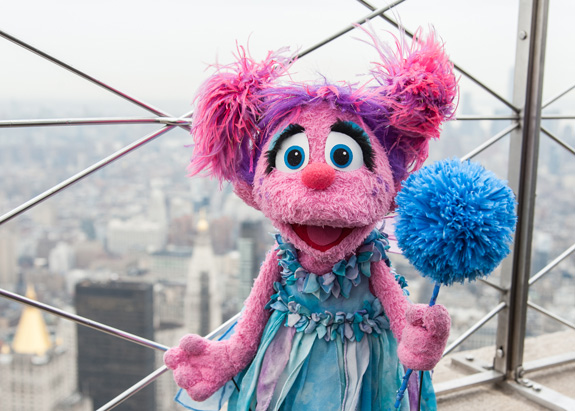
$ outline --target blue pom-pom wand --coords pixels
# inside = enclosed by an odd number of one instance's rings
[[[477,163],[454,159],[440,161],[425,167],[408,177],[397,196],[398,214],[395,233],[403,254],[423,277],[428,277],[436,283],[429,306],[434,306],[441,285],[451,285],[455,282],[461,283],[488,276],[508,254],[516,222],[515,205],[515,196],[507,184]],[[408,369],[396,398],[395,409],[399,408],[412,370]]]

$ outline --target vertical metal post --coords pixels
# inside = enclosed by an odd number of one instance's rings
[[[495,369],[516,380],[522,377],[522,370],[526,324],[533,231],[540,130],[544,64],[549,0],[519,0],[519,11],[518,35],[515,67],[513,105],[522,108],[520,115],[520,128],[511,133],[509,163],[509,184],[517,196],[518,206],[518,220],[512,253],[503,263],[501,286],[509,291],[502,297],[508,308],[499,315],[497,337],[497,353],[494,362]]]

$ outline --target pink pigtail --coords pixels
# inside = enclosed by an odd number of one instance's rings
[[[267,87],[277,78],[284,75],[291,63],[289,59],[281,54],[284,50],[269,52],[265,60],[257,63],[248,55],[243,47],[238,46],[237,61],[227,66],[217,67],[217,72],[201,86],[196,97],[197,106],[193,116],[192,134],[194,139],[194,152],[188,170],[191,177],[204,170],[210,175],[216,177],[220,180],[234,181],[250,179],[246,176],[253,171],[255,154],[258,148],[260,108],[262,98],[260,92]]]
[[[452,118],[455,111],[455,100],[458,93],[457,81],[453,73],[453,66],[444,51],[443,44],[438,41],[433,31],[423,40],[421,30],[416,30],[411,47],[405,44],[404,37],[397,39],[395,51],[372,36],[382,62],[375,63],[372,73],[379,83],[380,97],[390,109],[389,123],[398,131],[399,136],[395,146],[404,151],[413,171],[419,168],[427,157],[428,139],[439,137],[442,122]]]

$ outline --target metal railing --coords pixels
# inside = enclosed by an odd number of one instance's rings
[[[554,392],[550,395],[548,390],[539,397],[526,391],[521,382],[526,369],[523,365],[523,352],[526,312],[529,307],[574,330],[574,324],[528,300],[529,287],[551,271],[575,251],[575,244],[530,278],[531,244],[533,227],[538,146],[539,135],[542,133],[575,156],[575,148],[540,125],[541,119],[575,119],[575,116],[542,115],[541,111],[575,89],[575,84],[543,104],[541,100],[542,79],[546,34],[548,0],[521,0],[519,6],[520,31],[525,29],[526,37],[518,33],[514,101],[510,102],[454,62],[456,70],[509,108],[513,114],[506,116],[458,116],[458,121],[502,120],[512,123],[461,158],[471,159],[509,135],[511,146],[509,170],[511,186],[519,196],[519,222],[513,253],[503,264],[501,285],[482,281],[498,291],[501,297],[499,303],[481,319],[455,340],[445,351],[445,355],[451,353],[492,318],[498,316],[497,355],[494,359],[494,369],[438,387],[438,395],[486,383],[499,382],[515,387],[519,392],[550,408],[552,403],[572,405],[571,399]],[[1,30],[0,36],[155,115],[155,117],[127,118],[91,118],[28,120],[0,120],[0,128],[125,124],[160,124],[162,127],[113,153],[1,216],[0,225],[29,210],[50,197],[153,140],[178,127],[189,129],[191,112],[176,117],[116,89]],[[166,346],[1,289],[0,296],[34,307],[77,323],[156,350],[165,351]],[[397,28],[399,24],[384,13],[406,0],[399,0],[379,9],[364,0],[357,1],[372,11],[331,36],[304,50],[296,57],[301,58],[377,16]],[[168,370],[163,366],[100,408],[99,411],[111,409],[137,393]],[[526,371],[573,362],[575,357],[567,355],[560,358],[554,358]],[[213,337],[226,327],[227,322],[207,337]],[[404,31],[409,36],[414,36],[409,30]]]

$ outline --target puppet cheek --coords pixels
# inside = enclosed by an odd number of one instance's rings
[[[234,193],[248,205],[258,210],[260,209],[256,202],[254,198],[253,189],[252,185],[242,180],[239,180],[233,183],[233,189]]]

